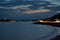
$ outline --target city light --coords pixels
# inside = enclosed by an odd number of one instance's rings
[[[56,22],[60,22],[59,20],[56,20]]]
[[[40,20],[40,22],[43,22],[43,20]]]

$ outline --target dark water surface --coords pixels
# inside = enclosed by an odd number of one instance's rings
[[[0,40],[50,40],[52,38],[56,37],[56,35],[58,35],[60,31],[58,30],[59,29],[48,25],[40,25],[34,24],[31,22],[0,22]]]

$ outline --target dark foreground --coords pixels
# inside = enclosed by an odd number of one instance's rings
[[[46,22],[48,23],[39,22],[35,22],[34,24],[38,24],[45,25],[50,25],[56,27],[60,27],[60,23],[50,23]]]
[[[50,40],[60,40],[60,35],[59,35],[54,38]]]

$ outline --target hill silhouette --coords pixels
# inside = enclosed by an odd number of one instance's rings
[[[49,18],[51,19],[60,19],[60,13],[59,13],[55,15],[51,17]]]

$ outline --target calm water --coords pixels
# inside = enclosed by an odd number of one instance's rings
[[[58,33],[59,35],[60,30],[57,30],[59,29],[48,25],[40,25],[34,24],[31,22],[0,22],[0,40],[48,40],[55,37]]]

